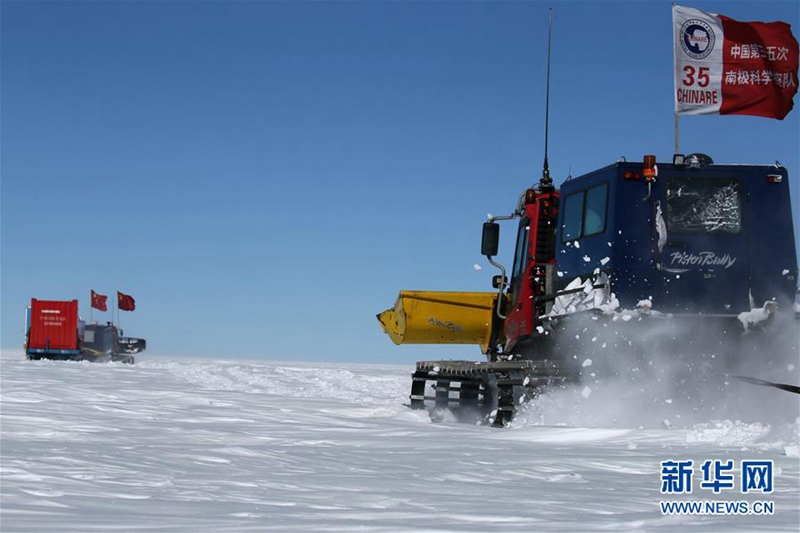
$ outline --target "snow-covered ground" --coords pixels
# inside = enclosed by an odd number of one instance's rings
[[[171,359],[143,356],[136,365],[25,361],[19,350],[0,356],[1,429],[0,528],[4,533],[31,531],[344,531],[643,531],[680,529],[710,531],[798,531],[800,516],[797,398],[783,391],[758,388],[756,400],[783,407],[762,410],[765,419],[686,420],[673,398],[637,398],[633,392],[599,388],[558,391],[525,408],[511,428],[499,429],[451,422],[432,423],[426,413],[406,409],[412,366],[348,365]],[[658,504],[662,501],[772,501],[773,515],[663,515]],[[774,492],[741,494],[739,464],[746,460],[774,460]],[[694,491],[690,494],[662,494],[662,460],[694,460]],[[702,462],[734,459],[736,488],[716,494],[700,487]]]

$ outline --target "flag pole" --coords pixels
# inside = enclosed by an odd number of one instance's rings
[[[674,114],[674,155],[677,155],[679,152],[679,139],[678,116],[677,101],[673,104],[675,105]],[[674,26],[675,8],[677,4],[676,0],[673,0],[672,4],[673,24]],[[677,63],[677,52],[673,49],[673,56],[674,68]],[[675,72],[673,72],[673,76],[675,82],[675,89],[677,89],[677,80],[674,76],[675,76]],[[673,35],[673,47],[676,47],[674,34]]]
[[[676,111],[674,114],[674,129],[675,141],[674,154],[679,154],[679,129],[678,114]]]
[[[93,297],[92,299],[93,293],[93,289],[91,293],[90,291],[90,324],[93,320],[93,311],[92,313],[93,305]]]

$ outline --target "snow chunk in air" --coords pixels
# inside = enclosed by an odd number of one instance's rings
[[[746,330],[767,320],[773,313],[776,307],[775,302],[766,302],[763,307],[750,309],[751,311],[740,313],[737,317]],[[798,311],[796,307],[794,311]]]

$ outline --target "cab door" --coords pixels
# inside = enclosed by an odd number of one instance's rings
[[[527,265],[530,260],[529,255],[529,219],[525,217],[521,219],[518,231],[514,262],[512,270],[509,292],[509,311],[503,327],[508,346],[513,346],[521,333],[527,330],[531,312],[531,304],[525,305],[525,301],[529,299],[530,291],[529,284],[524,283],[525,273],[527,269]]]

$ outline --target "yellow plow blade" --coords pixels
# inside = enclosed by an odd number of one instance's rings
[[[382,328],[390,337],[395,344],[470,344],[481,345],[484,352],[490,341],[495,302],[498,296],[497,292],[442,292],[420,291],[401,291],[394,307],[377,315]]]

